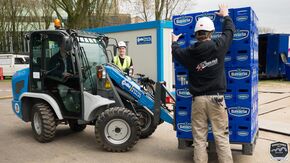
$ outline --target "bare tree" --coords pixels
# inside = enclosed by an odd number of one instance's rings
[[[184,13],[187,9],[195,5],[194,0],[180,1],[182,0],[123,0],[123,2],[125,2],[130,5],[134,7],[131,8],[122,6],[126,9],[131,11],[129,12],[133,12],[133,15],[140,15],[143,20],[144,18],[144,21],[157,20],[163,20],[163,19],[167,20],[171,20],[172,16],[175,14],[180,14]]]
[[[162,19],[162,15],[164,11],[165,3],[167,0],[155,0],[155,20],[161,20]]]
[[[26,19],[29,14],[27,7],[27,5],[26,5],[28,0],[9,0],[7,4],[6,5],[6,9],[5,14],[6,12],[7,20],[4,22],[7,23],[8,27],[6,31],[6,34],[10,35],[12,42],[12,47],[13,51],[20,51],[23,44],[21,43],[22,37],[20,31],[26,30],[26,29],[28,25],[27,23],[24,23]]]
[[[167,20],[171,20],[173,15],[175,14],[179,15],[184,13],[186,11],[191,8],[195,5],[197,4],[193,1],[195,0],[184,1],[176,0],[164,0],[166,1],[165,4],[165,8],[164,19]]]
[[[114,8],[113,4],[115,3],[110,3],[109,4],[110,0],[97,0],[94,6],[92,6],[92,9],[89,16],[90,18],[90,27],[99,27],[104,25],[105,19],[107,14],[111,12],[109,11]]]
[[[86,27],[95,26],[102,26],[104,22],[104,18],[108,12],[113,6],[113,3],[108,3],[113,1],[111,0],[52,0],[53,3],[51,7],[53,8],[57,15],[57,16],[63,20],[65,20],[64,14],[60,13],[63,11],[65,12],[67,17],[66,21],[62,21],[64,22],[66,27],[69,28],[73,28],[78,29]]]
[[[64,11],[67,15],[67,20],[65,21],[63,21],[68,28],[76,28],[78,29],[82,27],[87,19],[88,11],[91,4],[90,0],[52,0],[53,3],[52,3],[51,7],[53,8],[57,15],[61,20],[65,20],[65,18],[61,11]]]

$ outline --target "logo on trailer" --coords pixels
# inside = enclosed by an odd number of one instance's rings
[[[180,116],[187,116],[189,114],[185,111],[179,111],[178,114]]]
[[[215,20],[216,16],[216,14],[214,13],[204,13],[206,14],[202,14],[195,17],[195,18],[197,22],[200,18],[205,17],[209,17],[213,22]]]
[[[185,132],[191,132],[192,130],[192,128],[191,123],[186,122],[184,123],[178,123],[177,126],[178,129]]]
[[[184,98],[188,98],[192,97],[192,96],[187,88],[182,88],[184,89],[178,89],[177,91],[177,95]]]
[[[238,99],[243,100],[249,99],[249,95],[247,94],[239,94],[238,97]]]
[[[238,30],[234,33],[234,37],[233,40],[241,40],[247,38],[249,35],[249,31],[247,30]]]
[[[191,24],[193,20],[193,17],[191,16],[184,16],[174,19],[174,24],[178,26],[185,26]]]
[[[237,134],[240,136],[244,137],[249,135],[249,132],[245,131],[239,131]]]
[[[238,117],[241,117],[249,115],[250,111],[250,109],[245,107],[241,107],[237,106],[238,107],[232,107],[228,108],[228,111],[230,115]]]
[[[121,82],[121,84],[122,86],[130,90],[132,86],[128,81],[124,80]]]
[[[236,57],[238,61],[244,61],[248,60],[248,56],[246,55],[240,55]]]
[[[152,42],[152,37],[150,36],[139,36],[141,37],[137,37],[137,45],[144,44],[151,44]]]
[[[238,16],[236,19],[236,21],[241,22],[247,21],[248,20],[248,16]]]
[[[276,143],[272,143],[270,147],[270,153],[273,160],[280,161],[287,160],[288,150],[288,145],[287,143],[279,142],[274,142]]]
[[[250,75],[250,70],[244,69],[235,69],[237,70],[232,70],[228,71],[228,74],[230,78],[237,79],[244,79],[249,77]]]

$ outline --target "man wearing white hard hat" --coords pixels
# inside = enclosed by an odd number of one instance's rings
[[[221,37],[213,40],[211,38],[215,28],[211,19],[207,17],[200,18],[197,22],[194,30],[197,41],[195,44],[183,49],[178,46],[177,41],[180,36],[172,35],[172,53],[175,59],[185,66],[188,70],[189,74],[189,90],[193,97],[191,118],[192,126],[192,131],[194,142],[194,156],[193,158],[195,163],[208,163],[208,157],[206,147],[208,131],[208,124],[210,121],[214,136],[219,163],[231,163],[233,162],[229,139],[228,116],[223,95],[226,90],[226,80],[224,66],[224,59],[232,41],[235,29],[232,19],[228,16],[228,9],[226,5],[219,5],[220,10],[217,15],[224,18],[223,29]]]
[[[121,70],[125,72],[129,75],[133,75],[133,65],[132,58],[130,56],[126,55],[126,49],[127,47],[125,42],[124,41],[120,41],[119,43],[118,41],[118,55],[114,57],[114,62]]]

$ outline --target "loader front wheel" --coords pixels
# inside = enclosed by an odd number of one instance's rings
[[[33,131],[35,139],[40,142],[44,143],[52,141],[55,136],[56,130],[56,122],[54,114],[51,109],[50,106],[44,103],[38,103],[33,106],[33,108],[31,124]]]
[[[109,109],[108,109],[101,113],[98,117],[95,126],[95,134],[97,142],[102,146],[105,150],[113,152],[124,152],[129,150],[136,144],[139,139],[141,131],[137,116],[131,111],[128,109],[120,107],[114,107]]]

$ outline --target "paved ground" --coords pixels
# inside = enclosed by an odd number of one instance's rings
[[[0,98],[3,97],[1,98],[5,97],[8,97],[12,95],[11,86],[11,80],[0,80]]]
[[[131,151],[124,153],[111,153],[103,151],[96,143],[94,137],[94,127],[88,127],[84,132],[78,133],[72,133],[67,126],[58,126],[56,138],[53,142],[45,144],[38,143],[33,137],[30,123],[24,123],[14,115],[11,109],[11,99],[0,99],[0,117],[1,121],[0,126],[0,162],[49,162],[70,162],[123,163],[188,163],[192,162],[192,154],[191,149],[183,150],[178,150],[176,137],[171,125],[167,124],[160,125],[154,134],[147,139],[140,140],[137,144]],[[259,113],[265,113],[258,118],[264,119],[290,123],[290,84],[286,83],[265,81],[260,83],[259,89],[260,93],[259,98]],[[233,153],[234,161],[240,163],[264,163],[277,162],[270,159],[269,148],[271,143],[275,141],[280,141],[290,143],[290,137],[283,135],[260,131],[260,136],[257,142],[256,148],[253,156],[245,156],[235,151]],[[0,97],[3,96],[11,95],[10,86],[10,82],[6,82],[0,81]],[[216,162],[217,158],[215,155],[210,155],[210,162]],[[233,148],[241,148],[239,145],[233,146]],[[277,108],[283,108],[278,111]]]

